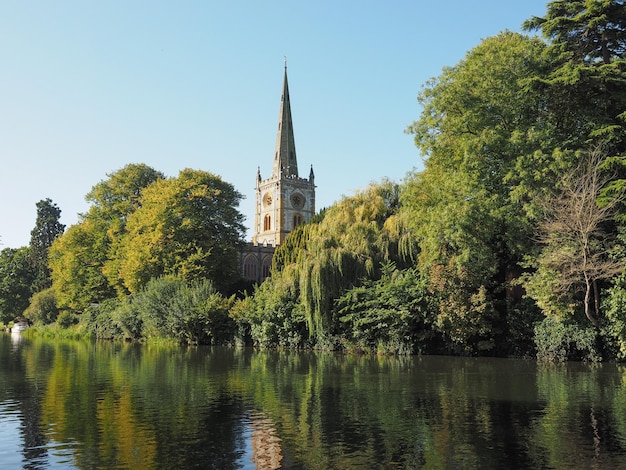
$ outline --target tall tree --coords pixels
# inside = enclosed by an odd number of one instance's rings
[[[31,232],[30,247],[31,262],[36,275],[33,285],[33,292],[38,292],[51,286],[50,270],[48,266],[48,257],[49,249],[55,239],[64,233],[65,225],[60,223],[61,209],[48,198],[37,202],[37,216],[35,226]]]
[[[87,201],[91,203],[89,211],[81,217],[80,223],[73,226],[52,245],[50,252],[50,265],[52,269],[53,286],[56,290],[59,307],[81,311],[89,305],[115,296],[128,293],[119,276],[120,242],[126,231],[126,223],[130,215],[140,207],[141,194],[145,187],[157,180],[164,178],[163,174],[144,164],[130,164],[108,175],[108,178],[96,184],[86,196]]]
[[[102,270],[106,261],[110,243],[106,233],[106,226],[100,221],[91,218],[87,218],[80,223],[70,226],[64,235],[55,240],[51,248],[49,257],[53,283],[59,308],[77,311],[82,311],[91,303],[97,303],[109,298],[115,297],[115,291],[110,285]]]
[[[509,278],[514,275],[528,246],[532,232],[530,192],[549,185],[559,172],[545,167],[554,163],[547,159],[538,162],[533,156],[550,152],[552,145],[543,105],[543,97],[529,85],[533,77],[544,74],[549,65],[543,53],[546,47],[541,40],[509,31],[486,39],[468,53],[460,63],[444,70],[440,77],[429,82],[418,97],[424,109],[419,119],[407,129],[415,135],[416,145],[426,157],[425,170],[408,178],[402,194],[403,209],[410,228],[420,243],[419,269],[428,276],[431,290],[439,305],[437,323],[452,349],[466,353],[493,349],[503,327],[508,305],[504,295]],[[521,159],[529,161],[527,165],[520,166]],[[541,174],[543,181],[534,181]],[[520,191],[522,185],[529,189]]]
[[[530,18],[523,26],[528,30],[539,30],[548,41],[548,52],[552,57],[556,66],[550,74],[537,80],[536,84],[546,97],[546,106],[552,115],[557,128],[562,131],[562,148],[581,150],[587,148],[590,140],[606,145],[609,156],[623,154],[626,150],[626,32],[626,2],[622,0],[557,0],[548,3],[546,16]]]
[[[108,179],[102,181],[95,185],[87,195],[86,200],[92,204],[87,217],[95,221],[95,225],[103,229],[106,234],[106,256],[101,267],[104,275],[119,295],[126,295],[128,291],[120,277],[121,249],[121,243],[126,233],[126,224],[130,215],[141,207],[141,199],[144,189],[156,181],[165,178],[164,174],[145,164],[129,164],[121,169],[107,175]]]
[[[224,291],[238,276],[238,251],[244,235],[243,216],[237,209],[242,196],[234,187],[219,177],[205,171],[186,169],[179,173],[179,177],[159,180],[143,189],[140,207],[128,216],[127,233],[123,239],[119,260],[119,275],[129,292],[136,292],[151,279],[166,274],[176,275],[189,280],[205,278],[211,280],[217,289]]]

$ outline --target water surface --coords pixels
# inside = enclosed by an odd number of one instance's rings
[[[397,469],[626,468],[626,367],[611,364],[595,365],[578,364],[539,366],[535,362],[505,359],[426,357],[395,358],[352,356],[318,353],[268,352],[207,348],[186,348],[99,342],[52,341],[0,334],[0,468],[82,468],[348,469]]]

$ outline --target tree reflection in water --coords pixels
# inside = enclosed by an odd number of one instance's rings
[[[268,469],[291,468],[626,468],[626,370],[623,366],[574,364],[539,366],[531,361],[430,357],[391,358],[307,353],[173,347],[128,344],[57,341],[24,338],[16,343],[7,335],[0,337],[0,409],[19,409],[17,416],[0,416],[0,429],[15,429],[25,468],[47,468],[71,465],[78,468],[163,468]],[[0,468],[16,462],[0,454]],[[19,426],[10,426],[8,419],[19,419]]]

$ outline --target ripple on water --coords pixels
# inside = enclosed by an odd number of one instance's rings
[[[14,401],[8,400],[0,403],[0,460],[6,468],[20,468],[22,459],[21,454],[23,445],[19,430],[21,426],[19,404]]]

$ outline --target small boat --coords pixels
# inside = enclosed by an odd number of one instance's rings
[[[28,329],[29,325],[27,321],[19,321],[15,322],[11,329],[11,333],[13,333],[18,334],[27,329]]]

